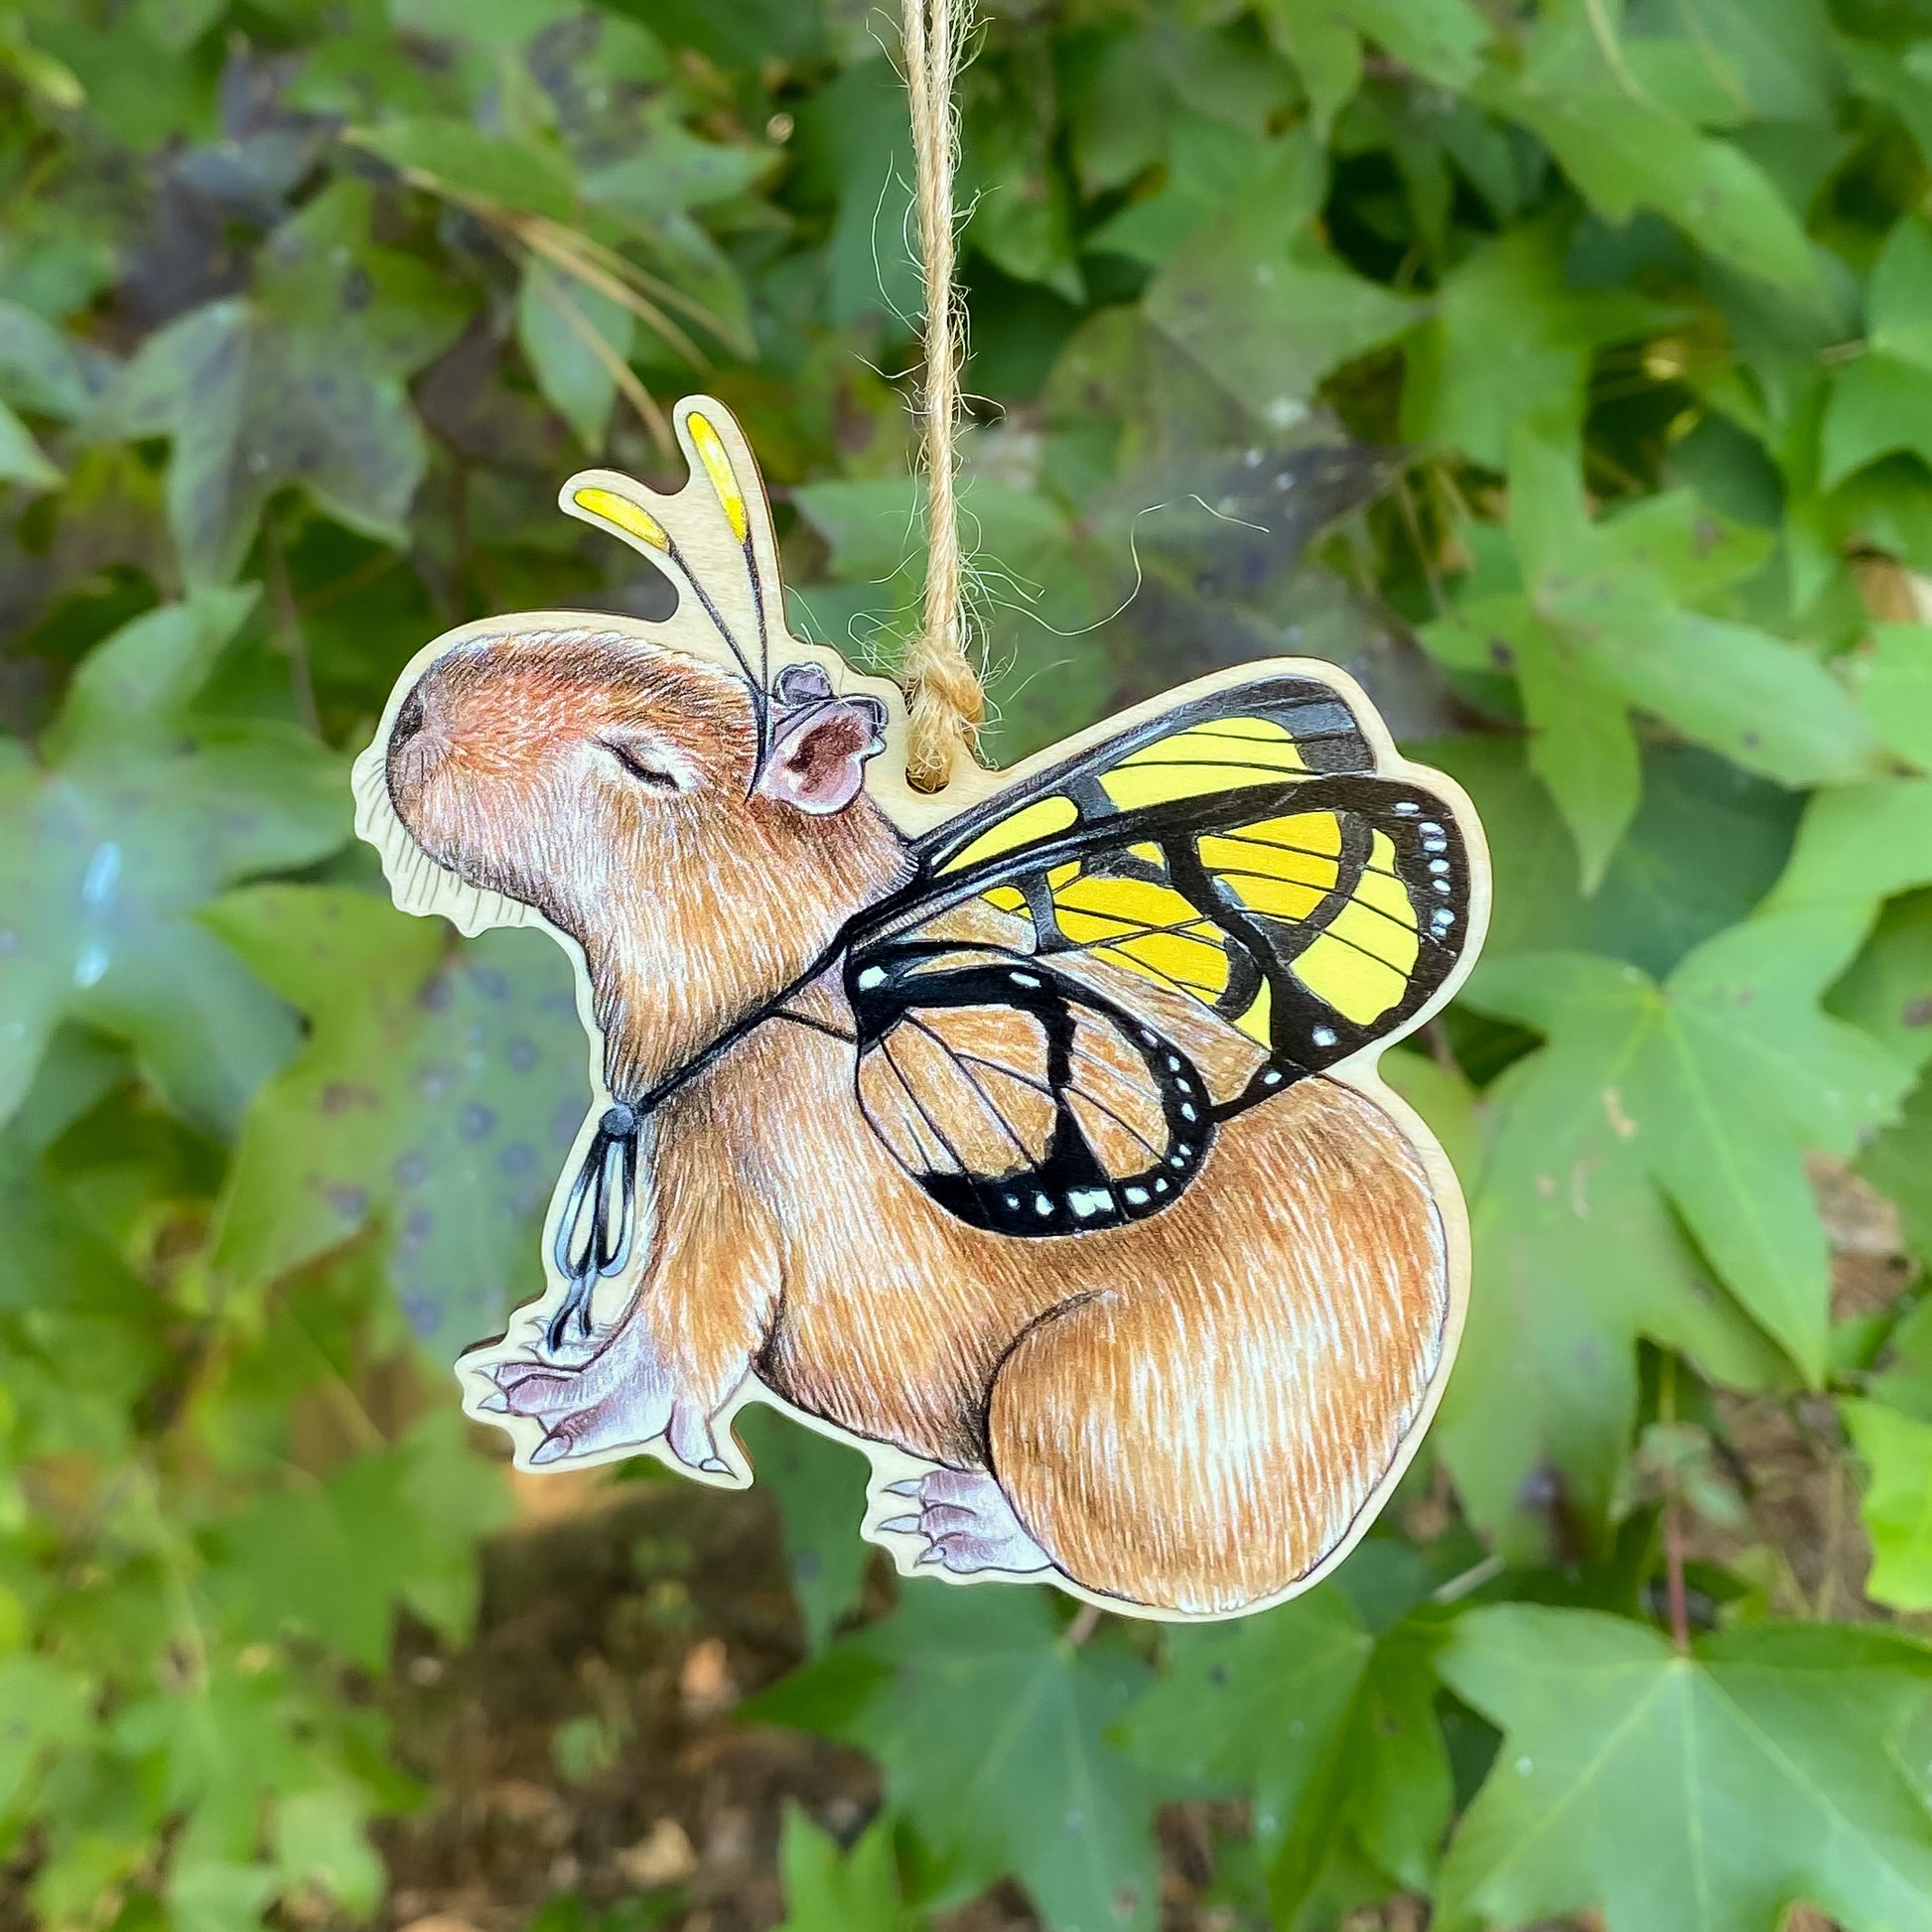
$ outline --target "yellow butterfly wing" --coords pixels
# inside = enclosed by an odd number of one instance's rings
[[[1468,932],[1473,882],[1468,844],[1452,802],[1404,772],[1378,772],[1374,748],[1345,702],[1325,682],[1272,670],[1190,700],[1027,778],[922,840],[915,880],[851,933],[846,978],[859,1029],[861,1106],[903,1165],[965,1218],[1011,1232],[1068,1232],[1063,1197],[1082,1201],[1081,1225],[1111,1225],[1162,1205],[1196,1172],[1215,1123],[1390,1035],[1422,1012],[1453,971]],[[1140,1140],[1122,1134],[1082,1087],[1103,1035],[1116,1083],[1132,1090]],[[1033,1080],[1024,1091],[956,1041],[959,1008],[972,1003],[979,1036],[1004,1034]],[[960,919],[973,911],[996,921],[1002,937],[961,946]],[[1221,1051],[1231,1031],[1247,1053]]]

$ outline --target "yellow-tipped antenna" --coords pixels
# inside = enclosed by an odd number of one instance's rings
[[[601,484],[571,488],[570,501],[572,506],[589,517],[608,523],[651,548],[668,556],[672,551],[671,539],[661,523],[647,510],[633,499]]]
[[[710,419],[694,409],[685,417],[692,444],[720,501],[734,535],[742,545],[749,542],[750,524],[748,505],[733,469],[724,443]]]
[[[744,676],[752,694],[759,766],[768,745],[768,647],[765,609],[751,532],[750,510],[722,437],[708,418],[692,410],[685,417],[689,441],[744,555],[759,631],[759,665],[756,669],[708,589],[691,568],[663,518],[644,502],[644,489],[610,472],[591,472],[572,479],[560,493],[560,505],[572,514],[620,534],[650,553],[705,612]],[[664,506],[668,515],[676,515],[675,503]]]

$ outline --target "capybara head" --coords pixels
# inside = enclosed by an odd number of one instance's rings
[[[433,661],[398,708],[386,750],[386,787],[397,815],[427,856],[465,881],[529,905],[582,946],[590,966],[612,1089],[629,1098],[791,982],[831,941],[846,917],[896,885],[903,872],[902,843],[862,793],[865,761],[883,747],[885,708],[872,696],[835,697],[822,667],[799,663],[780,672],[767,697],[731,670],[616,630],[488,634],[455,645]]]

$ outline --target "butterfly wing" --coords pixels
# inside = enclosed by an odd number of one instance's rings
[[[858,1089],[862,1108],[883,1142],[940,1204],[972,1225],[1020,1236],[1062,1234],[1115,1225],[1156,1211],[1178,1193],[1204,1161],[1212,1132],[1214,1105],[1200,1073],[1171,1040],[1120,1004],[1046,962],[1001,946],[909,941],[877,949],[848,968],[847,985],[861,1043]]]
[[[860,1104],[897,1158],[942,1203],[977,1224],[1045,1234],[1119,1223],[1167,1204],[1199,1168],[1214,1123],[1345,1058],[1412,1022],[1448,981],[1466,941],[1473,880],[1467,842],[1453,804],[1405,773],[1378,772],[1374,748],[1345,702],[1325,682],[1274,671],[1200,695],[1027,777],[922,840],[913,882],[852,932],[846,977],[858,1027]],[[1142,1128],[1142,1166],[1084,1092],[1104,1039],[1139,1107],[1126,1110],[1117,1085],[1106,1091]],[[979,1064],[995,1036],[1007,1051],[997,1078]],[[969,947],[934,935],[973,927],[986,934]],[[1200,1089],[1177,1099],[1174,1078]],[[1054,1057],[1068,1037],[1083,1051]]]

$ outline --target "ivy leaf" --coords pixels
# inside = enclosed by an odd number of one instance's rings
[[[54,1175],[25,1131],[24,1116],[0,1132],[0,1420],[11,1458],[19,1460],[64,1454],[107,1454],[123,1447],[131,1434],[129,1408],[165,1369],[170,1359],[154,1296]]]
[[[1893,451],[1932,452],[1932,326],[1926,319],[1932,303],[1932,229],[1919,214],[1908,214],[1894,228],[1872,268],[1866,300],[1866,351],[1836,371],[1820,435],[1820,486],[1831,488],[1867,464]]]
[[[1106,1727],[1123,1715],[1145,1683],[1145,1669],[1107,1641],[1069,1646],[1046,1590],[1009,1587],[982,1589],[918,1583],[901,1587],[900,1608],[746,1706],[748,1715],[810,1729],[865,1748],[881,1760],[891,1801],[929,1855],[934,1902],[961,1902],[1009,1872],[1026,1887],[1042,1918],[1056,1932],[1112,1927],[1141,1932],[1159,1922],[1156,1870],[1149,1831],[1154,1795],[1140,1772],[1102,1740]]]
[[[1874,1562],[1863,1590],[1874,1601],[1908,1613],[1932,1609],[1932,1424],[1875,1401],[1847,1401],[1840,1407],[1853,1441],[1870,1475],[1861,1508],[1872,1545]]]
[[[1907,1099],[1898,1122],[1876,1137],[1858,1166],[1862,1175],[1899,1207],[1905,1244],[1923,1260],[1932,1262],[1932,1082],[1922,1080]],[[1932,1420],[1932,1400],[1927,1400],[1925,1420]],[[1924,1379],[1932,1388],[1932,1366]],[[1889,1390],[1881,1390],[1888,1400],[1897,1400]]]
[[[1448,88],[1462,89],[1476,76],[1482,52],[1493,36],[1479,12],[1462,0],[1325,0],[1329,16],[1342,19],[1424,78]]]
[[[229,1618],[247,1634],[273,1641],[290,1626],[304,1630],[341,1657],[379,1670],[388,1656],[394,1610],[404,1604],[455,1642],[467,1635],[476,1592],[475,1543],[506,1517],[510,1503],[494,1469],[465,1449],[462,1419],[452,1410],[434,1412],[399,1441],[343,1461],[319,1483],[311,1480],[280,1493],[266,1491],[212,1535],[218,1562],[207,1580]]]
[[[91,1692],[86,1681],[49,1658],[18,1649],[0,1657],[0,1817],[16,1828],[30,1812],[36,1798],[38,1781],[56,1750],[83,1743],[89,1734]]]
[[[1470,600],[1421,633],[1432,651],[1457,670],[1515,672],[1535,738],[1530,755],[1577,838],[1587,889],[1593,889],[1638,803],[1637,753],[1625,711],[1647,710],[1750,771],[1793,785],[1848,784],[1883,767],[1882,748],[1853,697],[1807,649],[1758,629],[1700,610],[1759,563],[1763,547],[1683,492],[1651,499],[1623,515],[1590,525],[1581,514],[1574,451],[1532,424],[1512,437],[1510,536],[1526,587]]]
[[[1829,1010],[1872,1035],[1902,1063],[1920,1071],[1932,1054],[1932,894],[1918,893],[1886,903],[1863,949],[1831,992]]]
[[[1836,375],[1821,440],[1819,485],[1829,490],[1868,464],[1894,452],[1924,453],[1932,450],[1932,370],[1898,357],[1873,351],[1857,359]]]
[[[89,406],[91,390],[87,364],[69,338],[40,316],[14,302],[0,301],[0,397],[11,407],[68,421],[81,417]]]
[[[287,1012],[187,915],[212,894],[256,872],[311,863],[339,847],[348,833],[345,780],[339,759],[291,727],[197,717],[191,707],[216,657],[251,609],[252,591],[229,591],[164,607],[128,623],[97,647],[78,671],[38,760],[17,744],[0,739],[0,1121],[18,1106],[56,1024],[66,1016],[86,1021],[132,1042],[148,1077],[183,1116],[216,1133],[230,1128],[246,1095],[296,1043]]]
[[[0,482],[19,483],[40,490],[55,488],[64,481],[61,471],[46,457],[28,429],[4,403],[0,403]]]
[[[1932,779],[1910,779],[1822,790],[1807,803],[1791,858],[1768,903],[1776,907],[1839,903],[1868,910],[1885,897],[1932,882]]]
[[[968,126],[961,194],[970,210],[967,237],[991,262],[1016,279],[1044,286],[1075,304],[1083,302],[1084,288],[1073,248],[1069,197],[1052,150],[1051,65],[1022,49],[996,85],[976,90],[966,112]]]
[[[365,1830],[369,1807],[366,1795],[339,1782],[285,1796],[275,1810],[275,1852],[285,1888],[313,1887],[356,1913],[373,1913],[386,1887],[387,1875],[383,1862],[369,1842]]]
[[[1121,1726],[1129,1751],[1154,1775],[1201,1795],[1250,1797],[1257,1849],[1273,1870],[1271,1897],[1278,1922],[1292,1925],[1331,1861],[1351,1843],[1402,1885],[1425,1888],[1451,1804],[1449,1767],[1433,1712],[1435,1625],[1426,1619],[1404,1620],[1377,1636],[1340,1587],[1330,1584],[1272,1611],[1229,1625],[1175,1629],[1168,1639],[1168,1671]]]
[[[1892,1752],[1895,1738],[1925,1711],[1932,1659],[1918,1643],[1874,1628],[1757,1625],[1712,1635],[1682,1657],[1654,1630],[1597,1613],[1509,1605],[1475,1610],[1458,1623],[1441,1666],[1450,1686],[1506,1733],[1494,1767],[1459,1829],[1444,1867],[1437,1917],[1446,1932],[1486,1924],[1515,1926],[1600,1905],[1610,1932],[1774,1932],[1793,1901],[1812,1901],[1851,1932],[1921,1932],[1932,1925],[1932,1820]]]
[[[1714,258],[1786,290],[1816,287],[1816,274],[1806,233],[1763,170],[1736,145],[1702,132],[1633,75],[1626,61],[1612,69],[1581,10],[1545,14],[1531,34],[1522,69],[1491,64],[1470,89],[1475,99],[1527,126],[1546,142],[1586,200],[1608,219],[1621,224],[1642,207],[1669,217]]]
[[[1363,52],[1360,36],[1348,22],[1341,8],[1322,0],[1265,0],[1259,11],[1273,42],[1296,65],[1309,97],[1315,133],[1325,143],[1338,112],[1354,97],[1363,76]]]
[[[1910,1072],[1865,1035],[1821,1012],[1817,1000],[1858,948],[1860,925],[1836,911],[1768,915],[1722,934],[1694,951],[1660,987],[1641,974],[1588,958],[1501,961],[1484,978],[1476,1003],[1572,1044],[1605,1067],[1606,1080],[1584,1082],[1617,1117],[1616,1132],[1641,1147],[1653,1173],[1727,1285],[1814,1382],[1823,1373],[1829,1279],[1825,1242],[1803,1181],[1802,1155],[1807,1146],[1848,1158],[1865,1131],[1893,1114]]]
[[[277,488],[299,483],[327,515],[380,540],[400,544],[427,454],[403,382],[454,339],[466,312],[465,302],[415,259],[370,241],[370,192],[364,184],[340,178],[266,243],[253,297],[221,299],[188,314],[147,340],[103,402],[104,425],[125,436],[170,434],[175,445],[166,487],[169,523],[191,584],[223,584],[240,569],[264,507]]]
[[[533,255],[525,260],[517,304],[517,338],[544,396],[556,407],[591,454],[602,451],[619,385],[615,365],[629,360],[635,324],[630,312],[606,294],[558,271]]]
[[[1660,318],[1655,307],[1621,291],[1577,291],[1564,278],[1565,235],[1553,222],[1517,227],[1476,248],[1443,281],[1430,320],[1409,340],[1409,378],[1403,389],[1403,431],[1407,440],[1460,450],[1470,461],[1498,470],[1505,468],[1511,430],[1525,421],[1571,425],[1582,421],[1585,384],[1595,348],[1642,335]],[[1494,345],[1505,334],[1512,345],[1509,356],[1498,356]]]
[[[787,1570],[811,1650],[822,1650],[837,1622],[857,1605],[871,1549],[858,1532],[866,1510],[868,1463],[860,1453],[760,1403],[742,1409],[732,1426],[751,1456],[756,1484],[772,1486],[783,1523]]]
[[[788,1912],[777,1932],[903,1932],[910,1920],[899,1898],[890,1814],[881,1814],[845,1852],[830,1835],[819,1830],[799,1806],[786,1805],[781,1832],[778,1863]]]
[[[1329,371],[1393,339],[1414,321],[1419,305],[1351,272],[1301,232],[1306,213],[1298,187],[1307,173],[1292,147],[1279,165],[1178,249],[1147,290],[1142,306],[1146,317],[1262,423],[1283,430],[1301,421],[1313,386]],[[1292,193],[1284,197],[1274,177],[1286,169]]]
[[[1712,754],[1690,747],[1648,747],[1642,760],[1642,800],[1629,831],[1618,845],[1594,894],[1583,893],[1575,846],[1545,786],[1532,776],[1520,744],[1494,736],[1471,736],[1415,745],[1411,755],[1449,771],[1470,791],[1491,840],[1494,903],[1485,952],[1586,950],[1627,960],[1655,976],[1666,975],[1693,946],[1746,917],[1773,887],[1788,857],[1802,802],[1785,790],[1742,772]],[[1845,1010],[1841,1015],[1865,1025],[1863,1016]]]
[[[358,143],[401,171],[430,178],[435,184],[503,207],[567,224],[576,219],[578,189],[567,159],[553,145],[492,134],[452,117],[414,116],[388,119],[357,134]]]
[[[1437,1434],[1473,1517],[1527,1553],[1544,1546],[1539,1509],[1562,1497],[1574,1521],[1600,1520],[1636,1410],[1634,1343],[1640,1334],[1689,1353],[1707,1373],[1741,1387],[1776,1379],[1775,1360],[1724,1297],[1713,1296],[1679,1226],[1687,1227],[1731,1295],[1814,1382],[1824,1372],[1829,1320],[1829,1258],[1803,1170],[1806,1147],[1849,1155],[1863,1132],[1893,1109],[1910,1073],[1867,1036],[1820,1012],[1817,1001],[1857,946],[1862,921],[1828,909],[1761,917],[1704,942],[1661,985],[1637,969],[1583,955],[1512,956],[1485,963],[1469,989],[1470,1004],[1542,1031],[1545,1048],[1512,1066],[1486,1092],[1492,1137],[1470,1209],[1481,1284]]]
[[[329,1251],[379,1218],[385,1229],[390,1273],[415,1331],[464,1344],[497,1325],[509,1307],[539,1290],[538,1222],[588,1103],[583,1071],[585,1048],[567,962],[541,934],[493,931],[458,948],[440,921],[411,919],[382,900],[345,889],[271,886],[230,897],[207,910],[205,921],[313,1023],[302,1053],[261,1091],[247,1116],[216,1213],[212,1266],[251,1291]]]
[[[1922,771],[1932,772],[1932,624],[1892,622],[1874,625],[1872,647],[1853,661],[1858,695],[1876,735],[1886,747]]]

